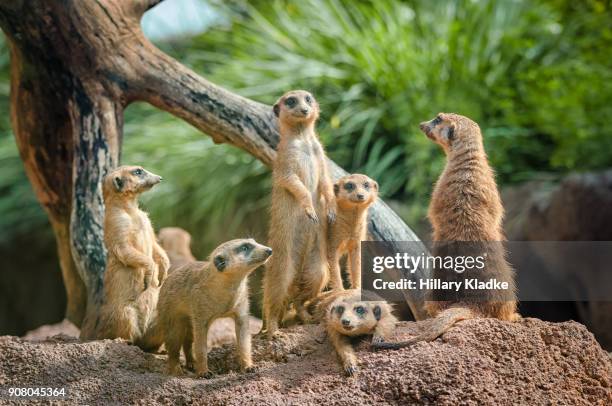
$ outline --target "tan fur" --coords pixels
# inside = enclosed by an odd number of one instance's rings
[[[137,199],[140,194],[160,182],[161,178],[137,166],[122,166],[109,173],[105,178],[103,187],[105,206],[104,239],[107,252],[107,266],[104,278],[104,303],[101,309],[101,320],[97,330],[97,338],[124,338],[146,350],[154,350],[161,345],[161,338],[156,328],[156,308],[160,285],[165,278],[169,265],[168,257],[156,241],[152,225],[146,213],[139,209]]]
[[[362,292],[353,288],[352,290],[333,291],[323,294],[317,307],[317,314],[325,328],[337,354],[346,375],[351,376],[358,370],[357,359],[350,340],[357,337],[372,336],[372,344],[383,342],[395,329],[397,319],[392,313],[392,306],[379,297],[369,292]],[[366,310],[362,316],[355,311],[359,306]]]
[[[327,223],[335,220],[335,204],[324,151],[318,139],[314,126],[319,114],[318,104],[312,95],[305,91],[291,91],[282,96],[273,108],[279,120],[280,138],[277,156],[273,166],[273,182],[269,242],[275,254],[268,264],[264,277],[264,317],[267,333],[270,338],[277,333],[278,325],[289,305],[292,301],[302,318],[308,317],[302,303],[317,296],[328,282],[325,239]]]
[[[182,346],[185,355],[187,368],[192,369],[194,365],[194,358],[192,354],[192,342],[195,355],[195,371],[199,377],[212,377],[207,361],[207,338],[208,330],[214,320],[223,317],[232,317],[236,323],[237,352],[242,370],[252,369],[251,348],[251,337],[249,329],[248,275],[259,266],[265,263],[272,253],[271,249],[258,243],[251,239],[240,239],[227,242],[216,248],[210,256],[208,262],[190,262],[173,271],[168,277],[161,289],[158,308],[160,325],[168,355],[168,373],[174,375],[180,374],[179,354]]]
[[[441,113],[429,122],[420,123],[420,128],[428,137],[441,146],[447,157],[447,164],[434,189],[428,215],[433,228],[434,251],[438,242],[454,242],[459,241],[482,242],[474,245],[486,252],[486,267],[481,270],[475,269],[470,271],[469,277],[484,280],[492,278],[509,283],[511,292],[483,291],[479,300],[466,302],[436,301],[437,290],[432,292],[430,301],[426,302],[426,309],[431,317],[437,317],[429,331],[412,340],[394,345],[384,345],[385,348],[397,348],[421,341],[431,341],[438,337],[460,320],[477,317],[490,317],[508,321],[513,321],[521,317],[517,314],[514,278],[514,272],[506,260],[502,242],[505,238],[502,228],[503,208],[492,169],[488,163],[479,126],[469,118],[455,114]],[[448,280],[450,271],[435,269],[433,278]]]
[[[173,269],[187,262],[192,262],[196,260],[192,253],[190,248],[191,240],[191,235],[184,229],[177,227],[164,227],[158,231],[158,239],[160,244],[167,254]]]
[[[338,211],[336,221],[329,228],[327,243],[328,257],[330,272],[330,282],[333,290],[343,289],[340,267],[339,262],[343,255],[347,255],[347,272],[350,278],[351,289],[361,289],[361,241],[366,240],[367,228],[367,219],[368,209],[375,201],[378,195],[378,184],[367,176],[359,174],[352,174],[340,178],[334,185],[334,191]]]

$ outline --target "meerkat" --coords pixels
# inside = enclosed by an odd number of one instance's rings
[[[347,255],[347,271],[352,289],[361,289],[361,241],[365,240],[367,231],[367,219],[368,209],[374,202],[378,195],[378,183],[365,175],[353,174],[340,178],[334,185],[334,194],[336,199],[337,209],[336,221],[329,227],[327,245],[330,274],[330,283],[333,290],[342,290],[343,286],[339,262],[343,255]]]
[[[264,276],[264,319],[268,337],[273,338],[278,332],[278,325],[291,301],[303,319],[309,317],[302,304],[318,295],[326,285],[329,278],[326,257],[326,226],[335,220],[336,208],[324,150],[315,131],[315,124],[319,115],[319,106],[313,96],[306,91],[296,90],[284,94],[274,106],[273,111],[279,122],[280,141],[272,173],[273,182],[269,242],[275,254],[268,264]]]
[[[500,292],[493,289],[479,292],[478,300],[469,300],[468,294],[449,301],[447,294],[433,290],[425,306],[430,317],[435,317],[429,330],[413,339],[400,343],[381,343],[376,347],[394,349],[404,347],[420,341],[433,341],[459,321],[479,317],[488,317],[508,321],[514,321],[520,318],[517,311],[514,277],[514,272],[506,258],[502,243],[505,239],[502,228],[503,208],[492,169],[488,163],[479,126],[469,118],[456,114],[440,113],[430,121],[421,123],[420,128],[428,138],[441,146],[447,157],[446,167],[435,185],[428,213],[433,228],[434,254],[445,253],[449,248],[471,244],[486,255],[486,264],[484,268],[471,270],[470,278],[481,280],[495,279],[507,282],[509,287],[508,291]],[[442,269],[433,269],[433,277],[446,280],[450,277],[465,278],[461,275]]]
[[[348,290],[330,291],[321,295],[316,312],[317,318],[320,319],[336,352],[346,376],[353,376],[358,370],[357,358],[350,340],[357,338],[372,337],[372,344],[381,343],[395,330],[397,319],[392,313],[392,306],[375,294],[355,289]]]
[[[147,214],[138,208],[138,196],[160,182],[162,178],[138,166],[121,166],[108,174],[104,179],[103,192],[105,205],[104,240],[107,251],[107,265],[104,277],[104,301],[101,311],[101,321],[97,330],[97,338],[123,338],[147,350],[153,350],[161,345],[161,339],[155,328],[155,319],[159,288],[166,276],[169,265],[169,260],[165,252],[157,242],[153,228]]]
[[[249,371],[253,366],[251,355],[251,338],[249,327],[248,275],[258,267],[266,262],[272,254],[272,249],[262,245],[251,239],[238,239],[221,244],[211,254],[208,262],[195,261],[183,265],[171,272],[161,289],[158,306],[159,324],[168,354],[168,373],[172,375],[180,374],[179,354],[182,346],[185,356],[187,369],[193,369],[192,342],[195,355],[195,372],[200,377],[210,378],[213,374],[208,370],[207,353],[207,338],[208,330],[213,321],[222,317],[233,317],[236,326],[237,352],[242,370]]]
[[[190,248],[191,240],[191,235],[184,229],[177,227],[164,227],[159,230],[158,235],[158,239],[161,246],[165,251],[170,259],[171,269],[173,269],[185,263],[195,261],[196,259],[193,255]]]

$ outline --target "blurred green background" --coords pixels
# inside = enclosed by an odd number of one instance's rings
[[[417,124],[441,111],[463,113],[478,122],[483,130],[487,150],[502,186],[539,178],[555,179],[571,171],[582,171],[612,167],[612,132],[608,121],[612,115],[612,12],[611,1],[530,0],[466,1],[392,0],[362,1],[318,0],[284,1],[192,1],[168,0],[145,16],[145,31],[159,47],[210,80],[237,93],[270,104],[287,89],[300,88],[312,90],[323,108],[318,130],[329,155],[347,171],[365,173],[380,182],[383,197],[395,203],[400,215],[419,233],[433,185],[442,168],[444,155],[418,131]],[[218,146],[188,125],[147,105],[133,104],[126,112],[122,163],[140,164],[165,177],[165,183],[142,199],[156,227],[179,225],[194,234],[194,251],[199,258],[224,239],[247,234],[265,240],[266,211],[270,184],[268,169],[248,155],[230,146]],[[23,170],[9,124],[9,55],[3,38],[0,45],[0,248],[9,251],[22,241],[39,241],[39,246],[54,248],[45,215],[37,203]]]

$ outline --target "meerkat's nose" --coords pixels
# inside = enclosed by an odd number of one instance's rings
[[[428,127],[428,123],[427,122],[423,122],[419,124],[419,128],[423,131],[427,131]]]
[[[299,111],[301,111],[301,113],[306,114],[310,111],[309,110],[308,108],[303,108]]]
[[[345,319],[341,319],[343,320],[341,321],[343,326],[349,326],[350,324],[350,320]]]
[[[361,201],[365,199],[365,196],[362,194],[357,194],[357,196],[358,200],[362,200]]]
[[[268,255],[266,256],[271,256],[273,252],[274,251],[270,248],[266,248],[265,251],[265,253]]]

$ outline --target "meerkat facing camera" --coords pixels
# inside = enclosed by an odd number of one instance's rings
[[[236,239],[222,244],[213,251],[208,262],[190,262],[171,272],[161,289],[158,307],[159,323],[168,355],[168,373],[174,375],[180,374],[179,354],[182,346],[185,355],[187,368],[192,370],[194,362],[192,347],[195,352],[195,372],[200,377],[212,377],[207,360],[207,336],[209,327],[215,319],[222,317],[233,317],[236,324],[237,352],[242,370],[252,369],[251,348],[251,338],[249,327],[248,275],[271,257],[273,251],[251,239]]]
[[[96,332],[97,338],[124,338],[146,350],[154,350],[161,345],[161,338],[155,328],[155,315],[159,290],[158,286],[164,281],[169,265],[169,260],[166,254],[156,241],[155,234],[147,214],[138,208],[138,196],[160,182],[162,178],[138,166],[121,166],[109,173],[104,179],[103,190],[105,205],[104,240],[108,253],[106,271],[104,277],[104,303],[101,309],[101,320]]]
[[[465,245],[478,247],[486,258],[484,269],[473,268],[469,277],[481,280],[494,279],[508,283],[509,290],[499,291],[493,289],[480,291],[476,301],[467,296],[451,301],[441,292],[434,290],[425,305],[430,316],[435,317],[428,331],[410,340],[399,343],[379,343],[376,348],[398,349],[420,341],[433,341],[459,321],[479,317],[489,317],[512,322],[521,317],[517,312],[515,286],[513,269],[507,261],[502,243],[505,239],[502,228],[503,208],[492,169],[489,165],[479,125],[466,117],[456,114],[440,113],[434,119],[420,124],[420,128],[428,138],[441,146],[447,157],[445,169],[436,183],[429,208],[428,216],[432,224],[434,245],[433,252],[436,256],[448,247],[464,250]],[[460,274],[450,273],[446,270],[434,268],[432,277],[445,280],[451,277],[462,278]]]
[[[336,208],[324,150],[315,131],[315,124],[319,114],[319,106],[311,94],[300,89],[284,94],[274,106],[274,113],[279,121],[280,139],[277,156],[274,162],[272,174],[273,179],[269,236],[269,243],[275,253],[266,268],[263,281],[264,289],[264,319],[268,337],[273,338],[277,333],[279,322],[283,317],[291,301],[303,320],[310,317],[304,306],[305,302],[316,297],[326,285],[329,278],[326,257],[326,240],[327,224],[335,220]]]
[[[184,229],[177,227],[164,227],[159,230],[158,235],[158,239],[160,244],[166,252],[169,258],[172,268],[175,268],[185,263],[195,261],[196,259],[193,255],[190,248],[191,240],[191,235]]]
[[[352,339],[372,336],[372,344],[383,342],[395,330],[397,319],[392,313],[392,306],[375,294],[355,289],[350,290],[330,291],[321,295],[317,305],[316,316],[320,319],[337,354],[346,375],[351,376],[358,371],[357,358],[351,343]]]
[[[378,183],[363,174],[352,174],[340,178],[334,185],[334,191],[337,207],[337,214],[336,221],[329,228],[327,244],[329,266],[330,270],[330,281],[332,289],[337,290],[343,289],[342,279],[339,262],[343,255],[347,255],[347,272],[350,278],[351,289],[361,289],[361,241],[365,240],[367,232],[367,221],[368,209],[374,202],[378,195]]]

